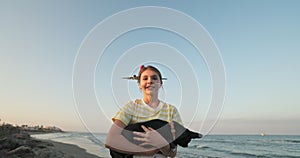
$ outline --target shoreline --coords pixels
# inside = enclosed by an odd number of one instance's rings
[[[76,145],[64,143],[54,141],[50,140],[40,140],[46,142],[53,144],[53,148],[51,149],[55,152],[58,152],[63,153],[63,157],[77,158],[102,158],[98,156],[87,152],[86,150]]]
[[[99,156],[87,152],[87,150],[77,145],[59,142],[47,139],[41,139],[32,137],[31,135],[36,134],[48,134],[46,133],[40,133],[32,132],[34,133],[21,131],[22,132],[15,132],[11,133],[9,132],[1,136],[0,143],[0,157],[11,158],[16,158],[20,157],[25,158],[100,158]]]
[[[91,135],[85,135],[87,134],[82,135],[82,133],[74,132],[65,132],[61,133],[59,132],[57,133],[39,133],[41,134],[34,133],[32,136],[32,138],[44,141],[49,141],[61,143],[68,145],[74,145],[85,150],[88,154],[90,154],[94,155],[98,157],[110,157],[110,156],[107,149],[102,146],[103,144],[100,142],[94,140],[94,138],[91,138]]]

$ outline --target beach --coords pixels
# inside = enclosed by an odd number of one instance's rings
[[[105,133],[77,132],[72,132],[30,133],[22,131],[17,131],[14,128],[10,129],[0,130],[0,157],[3,158],[77,158],[89,158],[110,157],[109,151],[104,144],[107,134]],[[258,157],[265,158],[293,158],[300,157],[300,151],[299,147],[300,139],[300,135],[271,135],[267,134],[263,135],[258,134],[256,135],[207,135],[200,139],[192,140],[186,148],[178,147],[176,158],[203,158],[218,157],[223,158],[230,157],[234,158],[245,157],[254,158]]]
[[[49,141],[66,144],[74,145],[78,147],[86,150],[86,152],[95,155],[99,157],[110,157],[109,152],[109,151],[105,146],[103,142],[105,141],[106,135],[107,134],[97,134],[82,132],[65,132],[63,133],[54,133],[40,134],[36,134],[32,135],[33,138],[44,141]]]
[[[97,156],[86,152],[86,150],[75,145],[52,141],[50,140],[42,140],[36,139],[29,137],[26,136],[26,134],[20,134],[16,135],[13,135],[15,136],[9,138],[5,138],[0,140],[1,144],[0,157],[7,158],[42,158],[96,158],[100,158]]]
[[[101,158],[97,156],[89,153],[87,153],[85,149],[81,148],[76,145],[69,144],[58,142],[48,140],[48,142],[52,143],[54,145],[52,149],[54,151],[60,153],[62,153],[62,157],[67,158],[73,158],[71,157],[78,158]]]
[[[300,135],[272,135],[266,134],[262,136],[258,134],[256,135],[207,135],[200,139],[194,139],[189,143],[188,147],[184,148],[179,146],[177,153],[176,158],[209,158],[213,157],[224,158],[230,157],[231,158],[236,158],[245,157],[254,158],[258,157],[265,158],[300,158],[300,151],[299,147],[300,141]],[[67,132],[63,133],[55,133],[43,134],[35,135],[34,137],[44,140],[52,140],[57,142],[61,142],[69,144],[74,144],[84,149],[88,152],[99,157],[110,157],[108,149],[104,145],[107,134],[105,133],[74,132]]]
[[[42,139],[44,140],[33,138],[28,132],[20,131],[14,128],[10,127],[1,129],[0,138],[0,157],[3,158],[78,158],[98,158],[100,157],[87,152],[85,149],[73,144],[70,144]],[[40,133],[42,135],[46,133]],[[34,133],[35,135],[38,133]]]

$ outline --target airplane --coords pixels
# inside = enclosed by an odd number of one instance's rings
[[[134,75],[130,77],[123,77],[123,79],[134,80],[138,80],[138,76]]]
[[[123,77],[123,79],[134,80],[138,80],[138,76],[134,75],[133,76],[127,77]],[[162,80],[167,80],[167,78],[162,78]]]

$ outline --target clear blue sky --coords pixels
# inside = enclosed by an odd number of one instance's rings
[[[300,134],[300,101],[299,97],[300,81],[300,28],[300,2],[295,0],[273,0],[239,1],[235,0],[221,1],[106,1],[27,1],[1,0],[0,5],[0,74],[0,118],[4,121],[15,124],[35,124],[55,125],[65,130],[76,131],[86,131],[84,124],[85,120],[79,118],[81,114],[90,112],[90,105],[85,105],[85,110],[77,112],[72,90],[72,79],[73,65],[80,46],[84,39],[93,28],[104,19],[121,11],[135,7],[146,6],[157,6],[175,9],[188,15],[200,23],[209,33],[218,47],[225,66],[226,78],[226,97],[222,113],[212,133],[240,134],[253,134],[263,132],[274,134]],[[185,122],[190,123],[192,111],[196,115],[190,127],[201,132],[200,125],[210,102],[211,88],[210,74],[203,59],[191,45],[176,34],[161,29],[145,28],[128,32],[112,42],[103,55],[97,66],[95,80],[96,94],[103,109],[90,114],[94,124],[88,124],[88,129],[97,132],[106,132],[111,124],[110,118],[118,109],[119,105],[125,103],[126,97],[122,98],[118,93],[119,87],[114,87],[109,83],[113,82],[130,87],[125,91],[133,98],[140,97],[141,93],[136,86],[135,82],[129,82],[119,79],[118,75],[125,72],[135,73],[139,65],[134,65],[135,69],[122,68],[123,72],[112,74],[114,68],[119,58],[125,55],[129,51],[148,42],[156,42],[175,49],[183,54],[194,69],[194,75],[198,78],[199,96],[194,96],[200,99],[200,105],[180,105],[181,92],[180,85],[195,86],[189,83],[189,76],[176,78],[176,73],[189,73],[175,68],[157,64],[168,79],[165,83],[163,98],[178,107]],[[128,63],[133,63],[136,59],[127,57]],[[170,61],[176,61],[175,56],[170,56]],[[198,91],[192,91],[188,95],[193,96]],[[120,25],[125,25],[127,21],[120,21]],[[120,98],[113,100],[113,95]]]

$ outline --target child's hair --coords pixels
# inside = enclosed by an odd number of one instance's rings
[[[149,65],[145,67],[143,64],[140,68],[140,70],[138,76],[138,83],[140,83],[141,74],[145,71],[148,70],[148,69],[153,71],[156,72],[159,76],[161,84],[164,83],[162,81],[162,77],[160,71],[156,68],[153,66]]]

